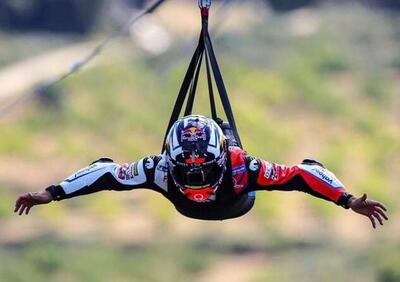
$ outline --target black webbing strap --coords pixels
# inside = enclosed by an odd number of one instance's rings
[[[194,78],[192,81],[188,98],[184,115],[187,116],[192,114],[193,105],[194,103],[195,94],[197,89],[197,86],[199,75],[201,68],[204,51],[204,48],[200,55],[200,57],[198,61],[198,65],[197,65]]]
[[[206,30],[205,43],[206,52],[209,56],[211,67],[212,68],[215,80],[220,97],[222,104],[230,126],[237,141],[239,146],[242,147],[241,141],[238,132],[236,125],[231,107],[226,89],[223,80],[217,60],[214,52],[208,30]]]
[[[212,119],[219,123],[220,120],[217,115],[213,89],[211,69],[214,76],[215,81],[225,113],[234,136],[239,146],[242,147],[231,107],[220,69],[215,55],[208,30],[208,9],[202,8],[202,28],[198,45],[190,63],[178,95],[164,138],[162,152],[164,152],[164,145],[169,131],[172,126],[178,119],[189,90],[190,93],[187,102],[184,116],[192,114],[193,105],[197,87],[198,80],[202,62],[203,56],[205,56],[208,87]]]
[[[167,130],[164,137],[163,143],[162,153],[164,150],[164,146],[169,130],[178,118],[190,86],[192,82],[195,70],[199,60],[201,52],[204,52],[204,44],[200,44],[203,40],[202,36],[200,36],[199,45],[198,45],[189,65],[184,79],[182,84],[177,98],[175,102],[175,105],[168,124]]]
[[[210,69],[209,58],[207,52],[205,52],[206,69],[208,85],[209,95],[210,104],[211,112],[212,117],[214,121],[217,121],[218,119],[214,97],[214,93],[213,89],[211,73]]]

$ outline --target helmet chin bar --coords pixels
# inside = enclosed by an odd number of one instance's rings
[[[189,199],[196,202],[200,203],[209,202],[215,200],[216,196],[215,195],[215,190],[211,187],[206,187],[202,189],[196,189],[186,188],[182,191],[185,196]]]
[[[226,167],[225,167],[217,183],[212,186],[208,184],[204,185],[195,186],[184,186],[180,185],[173,177],[173,180],[175,184],[179,189],[181,193],[185,195],[188,199],[194,201],[198,203],[204,203],[208,202],[213,201],[216,199],[216,192],[220,186],[223,180],[223,176],[225,171],[226,171]]]

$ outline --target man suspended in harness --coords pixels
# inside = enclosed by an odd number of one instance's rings
[[[207,220],[221,220],[238,217],[245,214],[252,208],[255,196],[253,191],[264,190],[291,191],[298,190],[332,202],[366,216],[370,219],[375,229],[377,219],[381,225],[387,217],[385,205],[367,198],[365,194],[361,197],[356,197],[347,192],[343,184],[319,162],[307,159],[300,164],[290,167],[269,162],[249,155],[239,147],[235,146],[224,134],[220,126],[214,120],[198,115],[192,115],[180,119],[173,125],[168,134],[164,154],[146,157],[134,163],[120,165],[107,158],[100,159],[69,177],[59,184],[50,186],[43,191],[23,194],[17,199],[15,212],[28,214],[32,206],[49,203],[54,200],[58,201],[105,190],[124,191],[141,188],[148,189],[161,193],[170,201],[181,214],[193,218]]]
[[[32,206],[58,201],[105,190],[125,191],[143,188],[158,192],[165,196],[181,214],[192,218],[206,220],[221,220],[235,218],[246,214],[253,206],[255,199],[255,191],[264,190],[292,191],[298,190],[329,201],[368,217],[375,229],[377,219],[381,225],[387,217],[384,205],[376,201],[369,200],[365,194],[361,197],[356,197],[347,192],[343,184],[319,162],[309,159],[304,160],[301,164],[290,167],[269,162],[249,155],[243,150],[221,73],[213,49],[208,31],[208,11],[211,4],[211,0],[199,0],[202,19],[202,28],[198,46],[193,56],[178,95],[163,143],[163,149],[160,155],[146,157],[134,163],[120,165],[107,158],[101,158],[58,184],[50,186],[43,191],[23,194],[16,201],[15,212],[28,214]],[[212,118],[191,114],[203,56],[205,60]],[[213,72],[215,81],[228,122],[224,123],[218,118],[215,105],[211,69]],[[178,118],[188,93],[184,118]]]

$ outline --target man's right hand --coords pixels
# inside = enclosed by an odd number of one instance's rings
[[[23,194],[17,199],[14,212],[18,212],[20,216],[21,215],[25,212],[25,214],[28,214],[32,206],[49,203],[54,199],[48,191],[42,191],[40,192],[32,192]]]

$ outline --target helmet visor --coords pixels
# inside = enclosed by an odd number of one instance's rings
[[[172,175],[175,181],[178,184],[183,187],[189,187],[193,189],[200,189],[206,186],[212,187],[219,183],[223,174],[224,170],[224,166],[219,164],[215,161],[208,164],[193,164],[195,165],[179,164],[175,165],[172,171]]]

